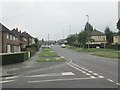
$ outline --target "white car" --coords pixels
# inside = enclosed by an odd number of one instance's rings
[[[62,44],[61,47],[64,48],[67,46],[64,44]]]

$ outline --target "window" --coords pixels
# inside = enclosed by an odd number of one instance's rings
[[[16,38],[17,37],[13,36],[13,40],[16,40]]]
[[[12,34],[11,36],[10,34],[10,40],[14,39],[13,38]]]
[[[7,39],[9,39],[9,34],[7,32],[6,36],[7,34]]]

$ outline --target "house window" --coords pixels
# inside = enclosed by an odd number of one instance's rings
[[[13,40],[15,40],[15,38],[17,37],[13,36]]]
[[[7,32],[6,36],[7,34],[7,39],[9,39],[9,34]]]
[[[14,39],[13,38],[12,34],[11,36],[10,34],[10,40]]]

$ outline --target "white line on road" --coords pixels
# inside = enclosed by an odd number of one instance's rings
[[[70,72],[64,72],[62,73],[63,77],[65,75],[76,75],[74,73]]]
[[[93,73],[93,75],[99,75],[97,73]]]
[[[117,82],[116,84],[120,86],[119,82],[118,84]]]
[[[104,76],[97,76],[100,78],[104,78]]]
[[[59,79],[47,80],[34,81],[28,81],[28,83],[34,83],[47,82],[58,81],[62,81],[75,80],[83,80],[94,79],[92,78],[72,78],[68,79]]]
[[[15,76],[11,77],[7,77],[4,79],[10,79],[17,78],[19,76]]]
[[[9,80],[5,81],[0,81],[0,83],[6,83],[16,81],[14,80]]]
[[[81,72],[81,69],[78,68],[68,63],[68,65],[69,65],[74,68]]]
[[[97,78],[94,76],[89,76],[92,78]]]
[[[106,79],[109,80],[107,81],[114,82],[114,81],[110,79]]]
[[[24,77],[43,77],[56,76],[65,76],[72,75],[76,75],[74,73],[70,72],[64,72],[62,73],[52,73],[48,74],[38,75],[26,76]]]

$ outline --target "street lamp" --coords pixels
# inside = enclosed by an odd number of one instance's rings
[[[86,15],[88,24],[87,26],[88,32],[88,51],[89,49],[89,15]]]

